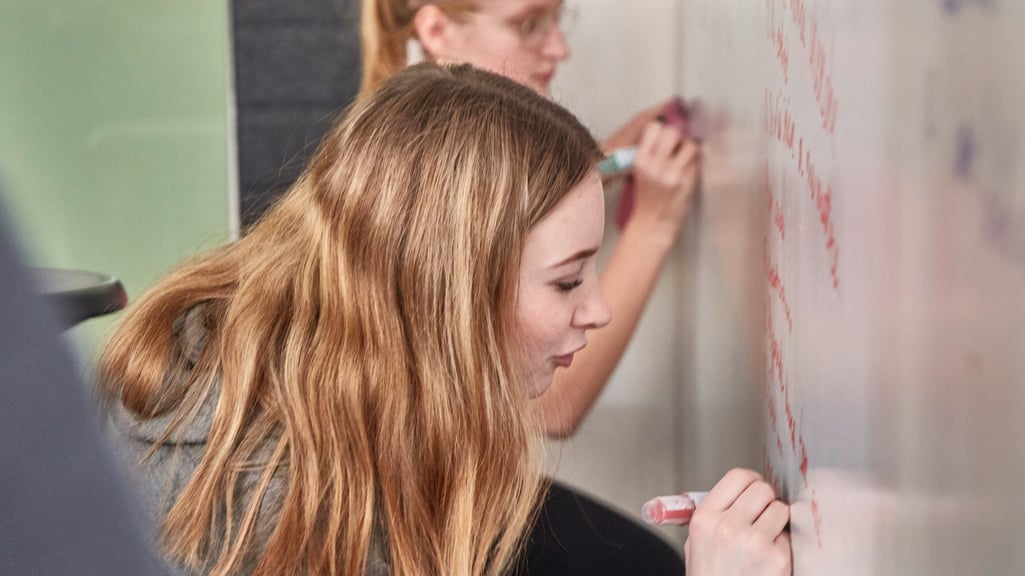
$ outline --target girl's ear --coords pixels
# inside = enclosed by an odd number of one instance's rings
[[[417,10],[413,20],[414,32],[421,45],[428,60],[442,63],[454,61],[455,57],[454,39],[456,35],[458,24],[436,5],[428,3]]]

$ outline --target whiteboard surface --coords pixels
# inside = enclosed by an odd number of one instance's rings
[[[762,469],[791,504],[795,574],[1025,574],[1025,385],[1025,204],[1024,135],[1025,69],[1018,38],[1025,23],[1025,3],[1002,0],[685,0],[680,18],[682,94],[699,99],[707,132],[695,300],[687,313],[694,332],[688,398],[680,412],[691,417],[680,431],[686,457],[682,476],[701,483],[746,456],[716,451],[716,437],[729,433],[729,420],[747,418],[751,408],[735,398],[747,391],[758,398],[757,413],[764,419]]]

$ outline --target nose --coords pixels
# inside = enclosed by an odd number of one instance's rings
[[[573,316],[573,322],[575,327],[583,329],[598,329],[607,325],[611,320],[611,310],[600,286],[595,283],[594,289],[590,291],[587,297],[576,309]]]
[[[559,61],[567,59],[570,54],[569,48],[563,31],[558,25],[554,25],[547,37],[543,46],[543,54],[548,57],[554,60]]]

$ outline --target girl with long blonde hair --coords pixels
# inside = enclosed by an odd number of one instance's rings
[[[471,68],[422,65],[395,75],[354,106],[328,135],[300,180],[242,239],[191,260],[161,279],[132,306],[111,337],[100,363],[101,385],[160,527],[160,543],[175,571],[187,574],[395,574],[450,576],[505,573],[512,569],[540,498],[539,443],[541,428],[529,403],[586,342],[585,333],[608,323],[609,313],[596,279],[594,256],[603,233],[603,193],[594,169],[601,150],[587,131],[570,113],[510,80]]]
[[[606,386],[630,342],[667,259],[685,223],[699,172],[700,154],[696,144],[656,117],[668,106],[664,102],[636,114],[601,145],[606,152],[625,146],[635,146],[633,209],[607,259],[600,281],[615,320],[609,327],[596,333],[587,349],[557,375],[550,391],[536,400],[544,430],[550,438],[563,439],[573,436]],[[571,56],[563,28],[574,13],[564,0],[361,0],[362,94],[371,93],[381,82],[405,68],[410,47],[417,48],[428,61],[469,63],[510,78],[547,97],[560,64]],[[684,563],[675,550],[630,520],[568,486],[554,482],[529,543],[528,570],[533,574],[577,572],[591,574],[680,574]],[[762,542],[774,557],[789,557],[788,538],[770,530],[768,543]],[[751,565],[779,566],[779,561],[755,561]],[[705,541],[699,530],[691,529],[689,535]],[[717,558],[729,558],[731,554],[711,554]],[[760,503],[768,506],[774,497]]]

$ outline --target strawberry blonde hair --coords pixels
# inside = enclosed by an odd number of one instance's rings
[[[601,152],[588,131],[566,110],[510,80],[466,66],[444,67],[426,63],[400,72],[358,103],[326,137],[300,180],[242,239],[189,261],[156,283],[131,307],[109,340],[100,363],[101,385],[107,396],[143,421],[174,415],[165,438],[191,423],[203,402],[215,403],[204,455],[162,521],[162,541],[167,554],[191,569],[217,574],[236,574],[248,555],[257,557],[255,574],[362,574],[374,532],[383,532],[391,574],[451,576],[504,573],[512,567],[541,498],[540,428],[528,403],[531,385],[520,360],[514,314],[520,255],[527,233],[593,170]],[[174,336],[175,322],[200,306],[207,338],[195,357],[185,361]],[[285,485],[278,514],[261,516],[260,503],[274,478]],[[269,536],[262,543],[255,536],[259,524]]]
[[[457,20],[465,18],[476,7],[472,0],[361,0],[361,23],[360,21],[362,75],[360,93],[364,94],[374,90],[386,79],[403,69],[407,66],[407,44],[415,35],[413,20],[420,7],[429,4],[435,5],[447,15]]]

